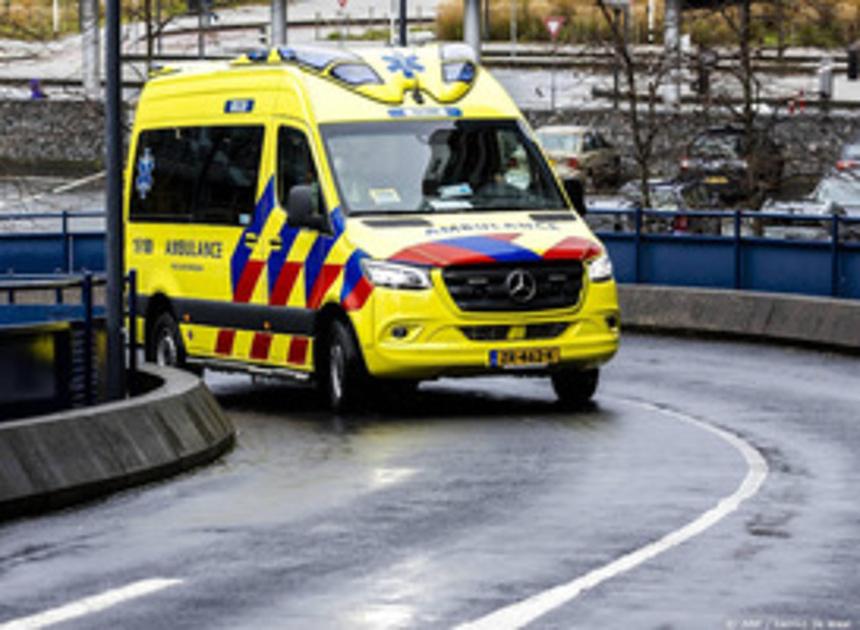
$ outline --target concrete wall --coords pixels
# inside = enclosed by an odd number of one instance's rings
[[[0,520],[100,496],[122,488],[171,475],[216,458],[232,445],[235,433],[234,428],[204,384],[194,376],[175,370],[147,367],[145,374],[158,385],[148,393],[128,400],[23,420],[0,423]]]
[[[0,101],[0,173],[9,173],[83,171],[101,168],[104,160],[104,110],[102,103],[89,101],[53,100],[34,101],[14,100]]]
[[[644,285],[621,285],[619,291],[623,328],[674,334],[690,333],[737,337],[758,340],[802,344],[860,353],[860,301],[819,298],[779,294],[684,288]]]
[[[104,121],[102,103],[86,101],[44,101],[0,100],[0,172],[54,172],[66,170],[89,171],[102,166],[104,155]],[[786,148],[786,174],[790,177],[798,175],[816,178],[833,164],[844,141],[860,134],[860,116],[826,116],[811,114],[804,116],[782,116],[775,124],[775,133]],[[655,142],[655,173],[674,174],[685,145],[703,128],[727,122],[716,108],[712,114],[692,113],[680,115],[672,113],[661,114],[660,132]],[[605,130],[609,138],[622,149],[622,155],[632,155],[632,140],[623,114],[610,109],[584,111],[578,110],[561,110],[554,112],[525,112],[535,126],[550,123],[569,123],[593,125]],[[126,110],[130,122],[133,112]]]

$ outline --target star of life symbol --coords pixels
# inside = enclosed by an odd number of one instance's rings
[[[389,63],[388,70],[393,73],[399,72],[403,72],[404,76],[408,79],[414,78],[416,73],[420,73],[425,71],[425,67],[419,63],[417,56],[413,54],[406,56],[399,52],[392,55],[383,56],[383,60]]]
[[[144,150],[143,155],[139,158],[137,166],[137,176],[135,181],[137,190],[141,200],[145,200],[146,196],[152,188],[154,179],[153,174],[155,166],[155,160],[149,147]]]

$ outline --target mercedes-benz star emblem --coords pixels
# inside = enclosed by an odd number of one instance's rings
[[[522,304],[530,302],[535,296],[537,292],[537,283],[533,275],[527,271],[520,269],[515,269],[509,273],[506,279],[506,284],[510,297],[515,301]]]

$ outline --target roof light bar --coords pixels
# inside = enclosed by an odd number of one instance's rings
[[[258,63],[266,62],[269,55],[269,51],[265,49],[256,49],[247,52],[246,56],[249,62]]]
[[[351,86],[356,86],[374,84],[378,85],[383,83],[382,79],[372,67],[364,63],[341,63],[333,67],[330,72],[331,77],[336,79]]]
[[[440,47],[440,58],[444,61],[460,60],[461,61],[470,61],[477,64],[477,57],[473,48],[467,44],[463,43],[449,43]]]
[[[282,61],[289,62],[294,62],[302,66],[305,66],[321,72],[331,65],[336,62],[341,62],[354,61],[358,59],[354,54],[344,51],[338,51],[320,48],[306,47],[279,47],[278,53]]]
[[[477,71],[475,64],[470,61],[457,61],[442,64],[442,70],[443,78],[446,83],[454,83],[456,82],[471,83],[475,78]]]

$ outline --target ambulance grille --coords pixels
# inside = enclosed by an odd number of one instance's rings
[[[501,341],[508,340],[511,326],[503,325],[479,325],[475,326],[464,326],[459,329],[470,341]],[[553,322],[555,323],[536,324],[526,325],[523,337],[514,340],[542,340],[558,338],[569,326],[569,322]]]
[[[454,266],[444,269],[442,275],[450,295],[459,308],[465,311],[533,311],[573,307],[580,301],[583,279],[583,265],[581,261],[567,261],[549,262],[541,261],[534,263],[508,263],[495,265]],[[534,282],[534,295],[529,299],[524,299],[523,291],[518,295],[512,295],[510,276],[515,271],[525,272]]]

